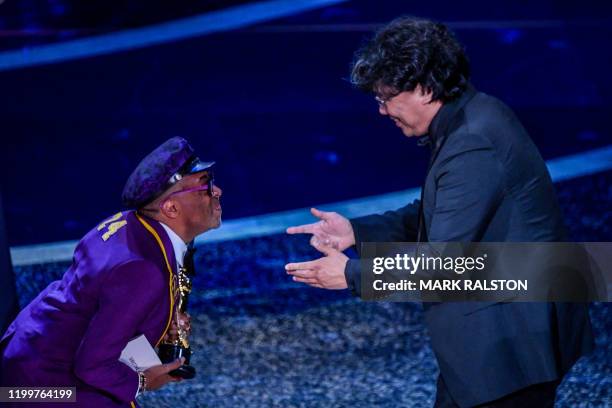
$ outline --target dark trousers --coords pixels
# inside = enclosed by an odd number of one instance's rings
[[[527,408],[553,408],[556,395],[556,390],[562,380],[555,381],[537,384],[532,385],[505,396],[499,399],[476,406],[475,408],[512,408],[516,407]],[[437,390],[434,408],[460,408],[452,398],[441,376],[439,376],[437,383]]]

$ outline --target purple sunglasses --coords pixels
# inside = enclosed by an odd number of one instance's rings
[[[208,191],[208,195],[212,197],[215,195],[214,190],[214,177],[211,175],[209,179],[205,185],[198,186],[174,192],[168,195],[165,199],[160,202],[159,206],[160,210],[164,203],[173,196],[176,195],[190,192],[203,191]]]

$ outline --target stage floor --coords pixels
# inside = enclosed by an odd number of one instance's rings
[[[351,297],[346,291],[326,291],[293,284],[282,268],[285,262],[311,258],[317,254],[308,247],[307,237],[272,236],[201,245],[196,254],[198,269],[190,306],[194,329],[192,340],[197,378],[142,396],[139,401],[146,407],[339,407],[343,406],[376,407],[431,407],[435,396],[435,381],[438,371],[424,324],[421,306],[415,303],[367,303]],[[566,377],[558,392],[557,407],[606,407],[612,405],[612,310],[610,303],[594,303],[591,307],[591,316],[596,336],[597,348],[592,354],[581,359]],[[611,241],[612,170],[590,176],[557,183],[556,187],[572,239],[576,241]],[[22,305],[28,302],[49,282],[61,276],[67,263],[16,267],[17,283]]]

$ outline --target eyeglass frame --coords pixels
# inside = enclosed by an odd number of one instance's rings
[[[198,186],[177,191],[170,193],[165,199],[160,202],[159,207],[161,210],[162,205],[169,199],[173,196],[184,193],[202,191],[208,191],[208,196],[215,197],[214,188],[214,176],[209,172],[209,179],[205,185]]]
[[[385,107],[386,109],[386,104],[392,99],[401,93],[401,92],[397,93],[396,93],[384,98],[378,95],[375,95],[374,98],[376,102],[377,102],[379,107]]]
[[[209,178],[206,184],[173,192],[171,193],[160,202],[157,210],[152,208],[142,208],[142,210],[149,211],[161,211],[164,203],[174,195],[177,195],[183,193],[202,191],[208,191],[208,195],[212,197],[219,196],[214,191],[215,184],[214,183],[214,177],[212,173],[213,172],[209,172]]]

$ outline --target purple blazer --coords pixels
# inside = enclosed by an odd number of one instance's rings
[[[133,407],[138,385],[138,374],[118,360],[122,350],[131,339],[143,333],[153,346],[157,345],[168,329],[174,306],[173,288],[176,265],[174,251],[167,233],[158,222],[129,210],[111,217],[89,232],[77,245],[72,264],[61,280],[53,282],[36,297],[18,316],[5,333],[0,343],[2,386],[76,386],[77,403],[69,406],[98,407]],[[14,404],[23,408],[28,404]]]

